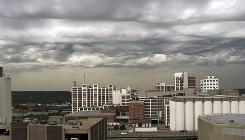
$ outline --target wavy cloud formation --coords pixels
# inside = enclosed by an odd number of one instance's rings
[[[29,0],[17,1],[1,0],[0,7],[0,15],[1,19],[0,26],[1,30],[0,39],[0,62],[4,65],[21,65],[30,67],[57,66],[61,66],[65,65],[91,67],[130,67],[134,68],[149,67],[156,67],[164,65],[172,66],[171,65],[222,66],[229,64],[238,64],[243,65],[245,56],[245,1],[241,0],[186,0],[182,1],[174,0],[169,1],[163,0],[87,0],[60,1],[54,0]]]

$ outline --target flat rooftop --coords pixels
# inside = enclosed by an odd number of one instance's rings
[[[207,101],[205,100],[219,100],[217,101],[224,100],[235,100],[239,101],[237,100],[243,100],[244,102],[245,98],[245,97],[241,96],[232,96],[220,95],[217,95],[213,96],[175,96],[170,99],[170,100],[179,101],[189,101],[198,100],[196,101],[200,100],[199,101],[203,100]]]
[[[77,121],[73,121],[77,123],[78,124],[58,124],[54,125],[46,124],[27,124],[31,127],[46,127],[51,126],[58,127],[62,127],[66,129],[73,130],[86,130],[90,128],[102,120],[104,119],[102,118],[90,118],[86,119],[80,119]]]
[[[80,112],[76,112],[65,115],[68,117],[99,117],[112,116],[116,114],[114,113],[103,113],[100,111],[78,111]]]
[[[245,114],[221,114],[219,115],[210,115],[200,116],[200,120],[201,119],[208,121],[212,123],[218,124],[222,124],[235,125],[233,124],[240,125],[244,125],[245,127]]]

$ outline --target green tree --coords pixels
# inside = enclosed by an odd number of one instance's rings
[[[120,125],[120,130],[125,130],[126,128],[124,124]]]
[[[119,130],[119,126],[117,125],[115,125],[114,128],[114,130]]]

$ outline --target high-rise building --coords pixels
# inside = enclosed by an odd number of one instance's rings
[[[11,89],[11,78],[8,77],[10,76],[5,76],[3,73],[3,69],[4,68],[0,67],[0,123],[7,124],[8,124],[12,122],[12,106]]]
[[[218,79],[213,76],[207,76],[207,78],[205,79],[200,80],[200,85],[202,93],[203,92],[207,92],[209,90],[218,90],[219,88],[219,79]]]
[[[183,90],[184,88],[188,88],[188,73],[186,72],[178,72],[174,73],[174,81],[175,85],[174,83],[175,89],[175,91]]]
[[[190,88],[193,89],[197,88],[196,87],[196,78],[192,76],[190,76],[189,77],[188,72],[178,72],[174,73],[174,83],[175,91],[178,91]]]
[[[124,88],[120,90],[113,90],[112,97],[113,100],[112,101],[113,105],[128,106],[129,104],[130,99],[131,101],[131,95],[129,90]]]
[[[165,101],[164,97],[158,97],[154,96],[156,97],[140,97],[139,99],[140,101],[144,101],[144,105],[145,119],[149,120],[150,121],[156,121],[163,122],[164,120],[164,101]]]
[[[80,111],[99,110],[103,108],[103,105],[111,105],[112,103],[112,99],[113,85],[108,85],[108,87],[99,87],[99,85],[98,84],[94,84],[91,86],[84,84],[81,86],[77,86],[75,83],[74,85],[71,89],[72,99],[72,112]]]

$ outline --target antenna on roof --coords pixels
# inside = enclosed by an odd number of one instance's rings
[[[85,85],[86,80],[85,73],[81,73],[83,74],[83,82]]]
[[[76,86],[77,86],[77,85],[76,81],[73,81],[73,85]]]
[[[84,84],[86,81],[85,76],[85,72],[84,75]]]

